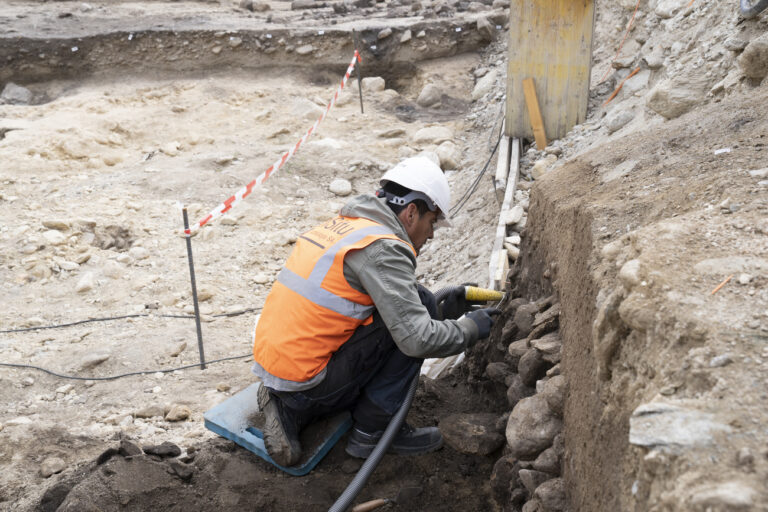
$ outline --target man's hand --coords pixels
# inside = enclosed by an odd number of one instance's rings
[[[474,321],[478,328],[479,334],[479,339],[487,338],[490,334],[491,327],[493,326],[494,321],[493,317],[501,314],[501,310],[496,308],[484,308],[467,313],[466,317]]]
[[[470,301],[466,300],[466,285],[476,286],[474,283],[465,283],[460,286],[456,286],[449,294],[438,303],[438,309],[440,316],[443,320],[452,319],[457,319],[466,313],[472,311],[477,306],[484,303],[482,302]]]

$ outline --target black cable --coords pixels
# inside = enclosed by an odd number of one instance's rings
[[[69,323],[61,324],[4,330],[0,330],[0,334],[32,331],[68,327],[88,323],[123,319],[141,317],[148,317],[152,316],[162,318],[171,318],[194,319],[194,315],[155,314],[142,313],[140,314],[135,314],[119,316],[97,318],[93,318]],[[241,315],[249,312],[260,311],[262,308],[248,308],[240,311],[211,315],[214,317],[232,317]]]
[[[461,197],[450,210],[450,215],[455,216],[464,206],[469,199],[474,193],[479,185],[480,181],[485,173],[494,155],[497,150],[501,140],[502,134],[503,122],[499,129],[499,133],[494,146],[488,159],[478,175]],[[499,120],[503,112],[503,104],[500,109]],[[491,132],[491,136],[495,132],[496,122]],[[490,138],[489,142],[494,139]]]
[[[40,367],[29,365],[6,363],[0,363],[0,366],[25,369],[35,369],[56,377],[74,380],[84,380],[101,381],[114,380],[125,377],[137,375],[160,373],[169,373],[174,371],[186,369],[200,366],[200,363],[192,364],[175,368],[160,370],[149,370],[136,372],[132,372],[108,377],[82,377],[59,374],[50,370]],[[222,358],[210,361],[206,361],[206,364],[210,364],[229,360],[240,359],[253,356],[250,353],[245,355]]]

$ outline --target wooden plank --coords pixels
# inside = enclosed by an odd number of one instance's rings
[[[520,148],[520,140],[516,138],[511,140],[510,165],[504,198],[499,217],[494,244],[489,263],[489,283],[488,288],[495,290],[500,290],[503,286],[508,268],[508,258],[503,244],[506,236],[506,212],[512,208],[519,172]]]
[[[509,48],[505,126],[506,136],[533,139],[534,133],[524,107],[523,79],[530,77],[534,79],[542,116],[546,123],[545,127],[548,140],[563,138],[572,127],[586,119],[588,97],[595,9],[595,0],[512,0],[510,7]]]
[[[532,78],[526,78],[523,82],[524,96],[530,122],[534,133],[537,149],[541,150],[547,147],[547,141],[543,122],[536,93],[534,81]]]
[[[507,179],[509,172],[510,158],[509,160],[510,138],[503,134],[502,135],[499,145],[497,165],[496,174],[494,180],[494,186],[498,202],[503,202],[504,195],[506,188]]]

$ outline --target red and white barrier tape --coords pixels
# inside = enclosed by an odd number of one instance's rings
[[[211,221],[221,216],[250,194],[256,186],[261,184],[269,178],[271,174],[277,171],[284,166],[287,161],[293,156],[303,143],[309,138],[326,116],[330,110],[336,103],[352,72],[357,62],[362,62],[359,53],[356,49],[354,55],[338,88],[333,97],[320,117],[291,149],[285,153],[263,173],[255,179],[240,189],[233,195],[227,199],[189,229],[185,230],[185,234],[191,234],[192,231],[196,231]]]

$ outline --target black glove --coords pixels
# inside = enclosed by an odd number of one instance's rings
[[[491,317],[501,314],[501,310],[496,308],[484,308],[467,313],[466,317],[474,321],[478,328],[479,332],[479,339],[487,338],[490,334],[491,327],[492,327],[495,320]]]
[[[485,302],[467,301],[465,297],[467,285],[476,286],[474,283],[465,283],[460,286],[455,286],[438,304],[439,318],[444,320],[451,319],[457,319],[466,313],[473,310],[475,306],[482,304]]]

